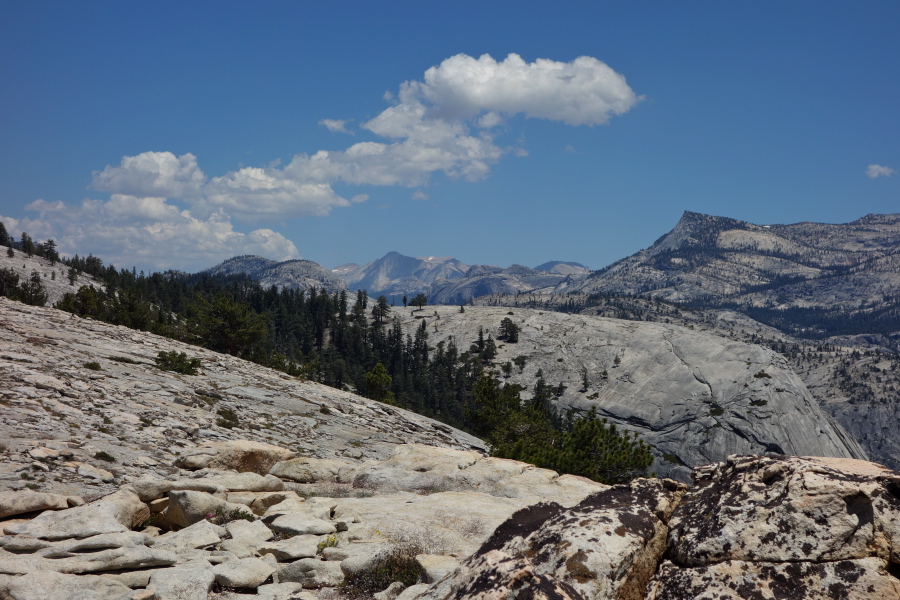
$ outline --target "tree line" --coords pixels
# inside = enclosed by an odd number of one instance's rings
[[[372,300],[364,290],[329,292],[323,289],[299,290],[264,286],[243,275],[188,274],[175,272],[145,274],[105,264],[95,256],[57,258],[68,266],[72,288],[55,307],[82,316],[157,334],[233,355],[297,376],[396,405],[481,436],[491,444],[494,454],[611,483],[625,481],[645,472],[653,460],[647,446],[591,414],[579,419],[556,410],[553,400],[562,391],[545,383],[540,373],[531,391],[502,382],[494,362],[497,352],[492,333],[482,331],[463,349],[452,341],[429,344],[428,315],[422,314],[413,333],[405,332],[384,295]],[[520,330],[510,318],[498,323],[497,338],[516,344]],[[86,285],[74,289],[81,272],[101,282],[101,288]],[[423,312],[428,299],[419,293],[409,304]]]

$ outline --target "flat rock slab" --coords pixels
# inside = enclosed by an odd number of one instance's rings
[[[6,528],[7,534],[24,535],[51,540],[71,538],[84,538],[100,534],[125,532],[150,516],[149,508],[141,502],[136,493],[130,490],[124,489],[96,502],[54,512],[45,512],[30,521]]]
[[[103,577],[70,575],[53,572],[42,573],[33,573],[11,578],[6,582],[5,595],[0,582],[0,597],[16,600],[131,600],[132,590],[119,582]]]
[[[277,569],[268,562],[255,558],[246,558],[222,563],[212,568],[218,584],[226,587],[237,588],[254,588],[264,583]]]
[[[336,533],[337,529],[334,523],[320,519],[301,514],[288,513],[278,517],[270,523],[270,527],[275,531],[296,535],[324,535]]]
[[[215,580],[215,576],[210,565],[196,564],[191,564],[173,568],[158,570],[152,575],[147,589],[154,591],[153,600],[207,600],[208,593],[211,589]]]
[[[75,505],[69,503],[69,497],[58,494],[22,490],[24,491],[0,491],[0,520],[15,515],[47,510],[63,510]]]

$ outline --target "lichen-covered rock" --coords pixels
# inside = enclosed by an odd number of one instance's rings
[[[781,563],[730,561],[694,568],[680,568],[669,562],[664,563],[648,590],[646,600],[747,600],[801,599],[806,600],[897,600],[900,596],[900,580],[888,573],[885,561],[875,558],[829,562],[787,562]]]
[[[277,574],[279,582],[300,582],[304,588],[317,588],[338,586],[344,582],[344,575],[339,562],[325,561],[313,558],[305,558],[290,563],[286,563],[279,567]]]
[[[673,515],[669,542],[670,554],[676,563],[686,566],[700,566],[731,560],[778,562],[849,560],[873,556],[889,559],[900,540],[897,525],[900,483],[900,475],[867,462],[850,459],[829,459],[786,457],[730,457],[725,463],[697,469],[695,473],[696,484]]]
[[[684,486],[670,480],[638,480],[629,485],[617,486],[590,496],[573,508],[567,509],[555,503],[540,504],[520,510],[496,530],[489,540],[451,576],[445,578],[421,597],[433,600],[456,598],[514,598],[521,594],[535,594],[539,597],[640,599],[664,552],[667,531],[666,522],[684,492]]]

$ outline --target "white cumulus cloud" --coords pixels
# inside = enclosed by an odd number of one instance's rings
[[[355,133],[345,128],[349,120],[321,119],[318,123],[322,125],[332,132],[352,134]]]
[[[171,152],[145,152],[138,155],[123,157],[119,166],[115,167],[108,165],[101,171],[94,171],[91,188],[100,191],[138,196],[154,196],[176,198],[192,198],[199,195],[203,186],[206,182],[206,177],[198,166],[196,157],[189,153],[177,157]]]
[[[477,59],[460,53],[425,71],[424,82],[405,82],[401,88],[400,97],[404,103],[427,101],[432,112],[441,118],[469,119],[485,112],[492,112],[561,121],[570,125],[597,125],[607,123],[611,116],[624,114],[640,100],[627,83],[624,77],[596,58],[582,55],[569,63],[540,58],[529,64],[516,53],[499,62],[486,53]]]
[[[205,219],[199,219],[160,198],[113,194],[108,201],[88,199],[77,205],[53,204],[53,211],[41,211],[42,205],[30,204],[30,209],[38,212],[37,218],[15,219],[0,217],[14,231],[27,231],[37,241],[54,237],[62,253],[92,253],[119,267],[137,265],[141,268],[160,270],[174,268],[192,271],[201,270],[236,255],[256,254],[279,260],[300,258],[296,246],[280,234],[269,229],[258,229],[249,233],[235,232],[229,217],[221,210],[212,213]]]
[[[892,168],[876,164],[872,164],[867,167],[866,173],[868,177],[873,179],[879,177],[889,177],[894,174],[895,170]]]

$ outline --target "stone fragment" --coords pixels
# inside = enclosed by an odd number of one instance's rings
[[[298,536],[274,542],[270,542],[260,545],[257,550],[262,555],[272,555],[279,561],[287,561],[305,558],[312,558],[316,556],[318,552],[319,537],[308,535],[306,536]]]
[[[275,476],[265,476],[250,472],[241,473],[213,472],[201,478],[197,478],[173,480],[164,480],[149,476],[144,476],[133,481],[129,485],[134,488],[143,501],[147,502],[160,498],[169,491],[176,490],[184,490],[201,491],[212,494],[226,494],[231,491],[272,492],[277,492],[283,490],[283,482]]]
[[[301,584],[296,582],[284,582],[282,583],[270,584],[262,585],[257,588],[257,600],[316,600],[316,596],[310,592],[304,592]]]
[[[396,600],[400,594],[406,587],[402,582],[396,581],[389,585],[386,589],[380,592],[373,594],[373,598],[376,600]]]
[[[430,587],[430,584],[415,584],[405,589],[398,595],[396,600],[413,600],[417,598]]]
[[[237,560],[228,561],[215,566],[213,570],[217,582],[222,586],[234,588],[254,588],[264,583],[272,574],[276,572],[276,568],[257,558],[245,558]]]
[[[339,562],[324,561],[313,558],[306,558],[289,563],[285,563],[277,570],[278,582],[299,582],[306,588],[336,587],[344,582],[344,575]]]
[[[250,514],[249,508],[243,505],[229,503],[222,499],[203,492],[187,490],[174,490],[169,493],[169,505],[164,514],[168,521],[180,527],[185,527],[214,515],[218,509],[228,514],[234,511]]]
[[[10,600],[130,600],[132,593],[131,589],[124,585],[108,578],[92,575],[73,575],[48,571],[49,572],[30,573],[17,577],[10,578],[4,598]]]
[[[47,510],[61,510],[69,508],[69,497],[56,494],[23,490],[21,491],[0,491],[0,519],[15,515]]]
[[[272,466],[269,473],[283,479],[287,479],[300,483],[330,482],[334,481],[345,483],[352,481],[356,468],[355,464],[335,459],[323,459],[300,457],[276,463]]]
[[[246,440],[230,440],[222,442],[209,442],[191,452],[180,457],[176,462],[176,466],[187,469],[198,469],[207,468],[237,471],[241,472],[250,471],[264,476],[275,463],[295,457],[296,453],[274,445]]]
[[[127,531],[138,524],[146,521],[150,514],[149,509],[132,490],[122,489],[115,493],[88,504],[54,512],[45,512],[30,521],[6,528],[7,534],[24,535],[51,540],[70,538],[83,538],[106,533],[115,533]]]
[[[414,558],[422,570],[422,581],[431,584],[435,583],[448,574],[456,570],[459,566],[459,560],[451,556],[426,554],[420,554]]]
[[[109,471],[94,466],[87,463],[80,463],[76,472],[81,476],[99,480],[105,482],[110,482],[114,480],[115,476]]]
[[[264,542],[272,538],[273,534],[271,530],[260,520],[252,521],[240,520],[236,520],[225,524],[225,529],[232,539],[248,542]]]
[[[280,516],[271,522],[270,526],[272,530],[294,535],[325,535],[335,533],[337,530],[334,524],[325,520],[307,516],[302,514],[288,513]]]
[[[165,549],[178,552],[211,546],[219,543],[226,533],[225,529],[206,520],[201,520],[181,530],[167,533],[154,539],[154,548]]]
[[[151,576],[147,589],[154,592],[153,600],[206,600],[215,580],[215,576],[210,565],[201,561],[196,561],[168,569],[160,569]]]

